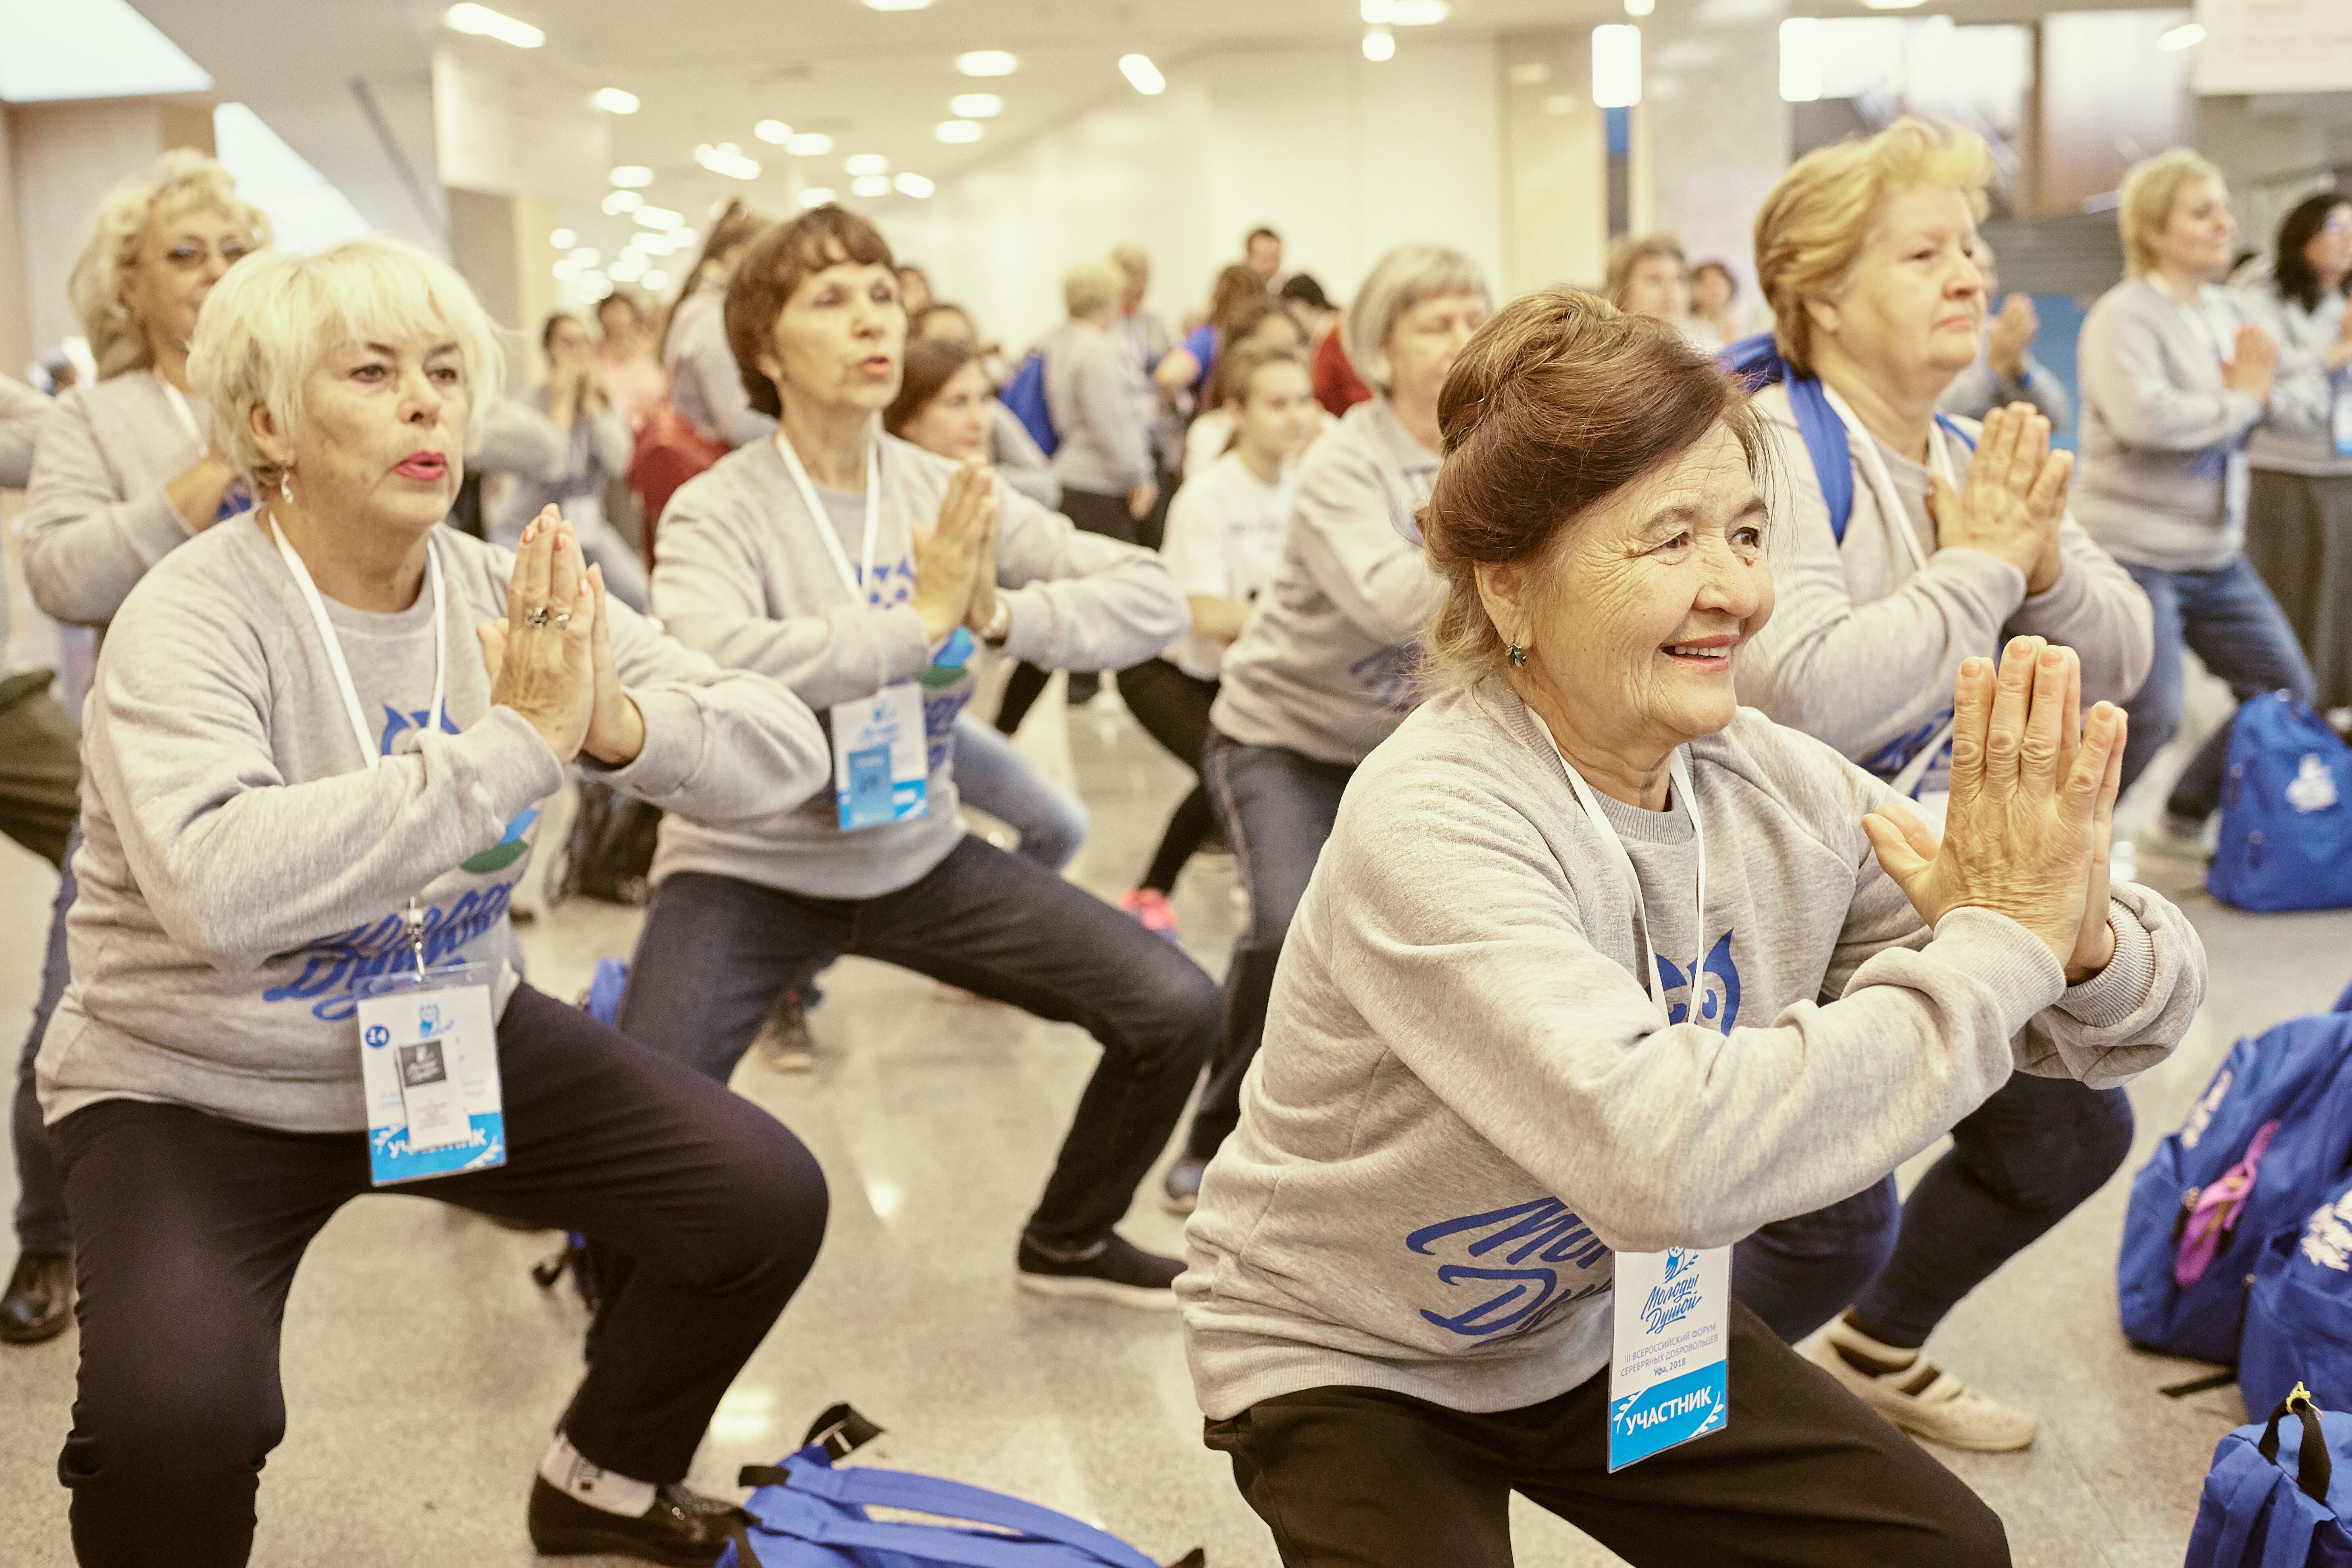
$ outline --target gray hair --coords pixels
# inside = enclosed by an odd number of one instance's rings
[[[1071,317],[1088,317],[1120,301],[1128,286],[1125,273],[1109,260],[1092,260],[1076,263],[1065,275],[1062,287],[1066,307]]]
[[[1387,392],[1392,380],[1385,350],[1400,318],[1427,298],[1465,292],[1492,302],[1485,277],[1473,258],[1454,247],[1428,244],[1412,244],[1393,248],[1377,262],[1350,301],[1343,320],[1343,346],[1357,372],[1368,382]]]
[[[180,148],[162,153],[149,175],[118,184],[103,201],[68,279],[68,297],[82,328],[101,381],[152,364],[152,352],[143,328],[122,299],[123,274],[135,265],[149,222],[160,212],[194,206],[213,208],[249,229],[257,249],[272,245],[269,219],[257,208],[236,196],[233,176],[217,161],[193,149]]]

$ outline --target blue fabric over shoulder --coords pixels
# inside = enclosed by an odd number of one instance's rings
[[[1818,379],[1799,374],[1779,352],[1772,331],[1766,331],[1734,342],[1718,352],[1717,361],[1752,393],[1776,382],[1785,384],[1800,433],[1811,459],[1836,540],[1842,545],[1853,504],[1853,477],[1845,429]]]

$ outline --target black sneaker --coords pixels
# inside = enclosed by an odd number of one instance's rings
[[[21,1253],[0,1300],[0,1342],[21,1344],[41,1343],[61,1334],[71,1320],[76,1281],[72,1254],[27,1251]]]
[[[692,1568],[713,1564],[727,1546],[735,1525],[747,1518],[736,1505],[702,1496],[676,1482],[656,1487],[655,1501],[646,1513],[632,1519],[594,1508],[536,1477],[530,1502],[527,1524],[536,1552],[546,1556],[611,1554]]]
[[[1169,1166],[1163,1176],[1163,1205],[1170,1212],[1187,1215],[1194,1212],[1207,1162],[1189,1155],[1181,1156]]]
[[[1084,1257],[1066,1259],[1052,1256],[1024,1236],[1018,1250],[1018,1284],[1022,1290],[1043,1295],[1098,1301],[1151,1311],[1174,1311],[1180,1306],[1171,1286],[1185,1266],[1180,1260],[1148,1253],[1114,1233]]]
[[[816,1062],[816,1046],[806,1021],[806,1009],[813,1000],[795,988],[782,994],[755,1038],[754,1050],[763,1065],[779,1072],[803,1072],[813,1071]]]

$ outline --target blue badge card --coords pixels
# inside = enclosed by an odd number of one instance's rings
[[[845,832],[927,815],[928,754],[921,687],[908,681],[883,689],[869,697],[834,705],[831,710],[839,828]]]
[[[1609,1470],[1616,1471],[1667,1448],[1724,1427],[1727,1416],[1727,1318],[1730,1297],[1730,1247],[1702,1249],[1677,1247],[1660,1253],[1616,1253],[1609,1434]]]
[[[501,1088],[491,1002],[491,967],[463,965],[381,977],[361,983],[357,1011],[373,1183],[379,1186],[458,1172],[496,1167],[505,1163]]]

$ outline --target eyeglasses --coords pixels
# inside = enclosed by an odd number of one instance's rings
[[[176,239],[166,246],[161,259],[166,264],[183,271],[193,271],[204,267],[210,256],[216,252],[225,266],[232,266],[250,254],[257,248],[249,238],[236,235],[222,238],[215,246],[208,246],[203,241],[190,238]]]
[[[2329,217],[2320,226],[2320,232],[2331,235],[2352,234],[2352,218],[2339,217]]]

